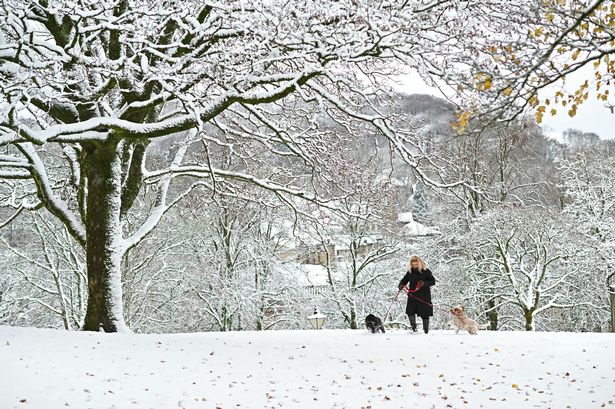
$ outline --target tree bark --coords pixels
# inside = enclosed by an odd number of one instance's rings
[[[534,325],[533,318],[534,320],[533,311],[529,310],[528,310],[524,310],[525,323],[525,327],[526,331],[534,331]]]
[[[351,307],[350,320],[350,328],[353,329],[358,329],[357,318],[356,313],[356,309],[355,311],[354,307]]]
[[[83,330],[89,331],[122,332],[129,331],[124,321],[122,299],[121,267],[122,249],[122,234],[120,220],[121,198],[121,171],[120,150],[117,142],[113,141],[102,144],[94,143],[84,146],[82,157],[83,166],[87,179],[86,235],[87,239],[86,256],[88,279],[88,301]]]
[[[487,315],[489,320],[490,325],[490,329],[494,331],[498,329],[498,312],[496,308],[495,310],[495,302],[494,300],[490,300],[489,302],[488,300],[488,306],[490,310]]]

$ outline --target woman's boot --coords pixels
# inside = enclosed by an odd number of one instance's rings
[[[428,333],[429,329],[429,318],[423,318],[422,321],[423,329],[426,335]]]
[[[416,332],[417,325],[416,320],[416,316],[412,315],[408,315],[411,325],[412,331],[415,332]]]

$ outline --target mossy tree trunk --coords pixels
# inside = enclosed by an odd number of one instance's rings
[[[120,150],[116,141],[110,141],[103,144],[93,143],[85,145],[82,154],[82,162],[87,181],[86,224],[85,222],[87,240],[86,249],[86,256],[88,280],[88,304],[83,329],[92,331],[119,332],[127,331],[123,316],[121,273],[121,260],[123,252],[120,218],[121,202],[121,173]]]

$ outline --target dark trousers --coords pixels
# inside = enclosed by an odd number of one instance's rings
[[[423,329],[425,333],[428,333],[429,329],[429,317],[421,317],[422,319],[422,323]],[[413,331],[416,331],[417,325],[416,320],[416,316],[412,314],[413,315],[408,314],[408,315],[411,325]]]

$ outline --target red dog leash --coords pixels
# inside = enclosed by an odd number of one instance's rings
[[[405,286],[404,285],[403,289],[408,295],[409,296],[425,304],[430,306],[436,310],[438,310],[449,313],[448,312],[450,311],[447,309],[435,306],[433,304],[429,303],[428,302],[413,294],[415,292],[419,290],[418,284],[417,282],[417,287],[413,290]]]
[[[408,295],[409,296],[423,303],[432,307],[433,308],[434,306],[426,301],[412,294],[419,290],[422,286],[419,286],[417,281],[417,284],[414,290],[410,289],[410,288],[405,286],[402,288]]]
[[[401,289],[399,289],[392,302],[387,310],[387,311],[382,322],[382,326],[383,326],[387,319],[391,308],[397,299],[401,291]]]

